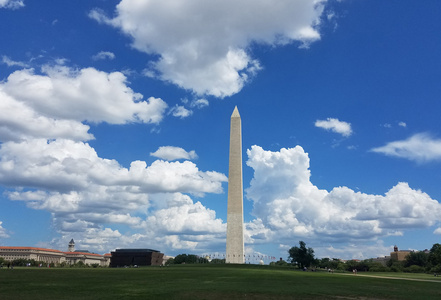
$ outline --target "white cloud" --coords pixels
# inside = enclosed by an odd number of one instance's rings
[[[250,44],[255,43],[277,46],[297,41],[305,47],[312,42],[321,39],[318,30],[324,8],[325,0],[301,0],[297,1],[281,0],[275,5],[271,2],[246,0],[237,1],[229,0],[207,2],[202,0],[173,1],[153,0],[140,2],[135,0],[123,0],[116,6],[116,16],[110,20],[98,9],[91,11],[89,16],[101,23],[111,24],[133,38],[132,46],[136,49],[149,54],[159,54],[160,58],[152,64],[151,76],[158,75],[162,80],[169,81],[185,89],[189,89],[200,95],[205,94],[223,98],[238,93],[254,74],[261,69],[259,62],[252,58],[246,51]]]
[[[225,224],[212,211],[183,193],[202,197],[206,193],[222,193],[222,183],[227,181],[226,175],[212,171],[201,171],[192,161],[172,162],[158,160],[148,165],[143,161],[133,161],[128,168],[122,166],[115,160],[100,158],[96,152],[86,141],[94,138],[83,121],[121,124],[137,122],[158,124],[163,117],[167,106],[161,99],[150,98],[146,100],[127,86],[126,77],[120,72],[107,73],[91,68],[76,70],[60,65],[53,67],[44,66],[41,75],[30,69],[16,71],[0,84],[0,185],[12,187],[4,193],[11,201],[24,201],[29,208],[50,211],[55,229],[62,235],[50,244],[62,249],[72,237],[81,245],[94,251],[108,251],[116,246],[120,247],[138,245],[145,247],[163,247],[208,249],[213,242],[218,243],[224,239]],[[194,150],[187,152],[181,148],[164,147],[155,152],[157,156],[170,159],[193,159],[198,158]],[[8,233],[0,224],[0,237],[8,237]],[[161,216],[170,216],[174,219],[165,222]],[[161,228],[161,236],[151,224]],[[180,200],[182,205],[176,205]]]
[[[115,59],[115,54],[111,52],[107,51],[101,51],[92,57],[93,60],[104,60],[108,59],[111,60]]]
[[[218,240],[224,235],[224,225],[221,220],[216,218],[214,211],[206,208],[199,202],[193,202],[189,196],[181,193],[188,193],[201,196],[205,193],[222,193],[222,183],[228,181],[225,175],[210,171],[202,172],[191,162],[174,162],[156,161],[149,165],[141,161],[133,161],[128,169],[121,166],[114,160],[103,159],[86,143],[58,139],[49,143],[45,139],[20,141],[20,143],[8,142],[2,144],[0,150],[0,184],[7,186],[26,187],[8,191],[6,195],[13,201],[24,201],[30,208],[47,211],[52,214],[54,226],[64,238],[53,243],[59,246],[71,238],[79,239],[81,243],[96,251],[102,251],[111,247],[137,244],[147,246],[139,240],[143,238],[162,248],[166,245],[180,248],[186,245],[197,245],[207,248],[210,243],[202,237]],[[132,232],[122,232],[117,229],[119,225],[131,228]]]
[[[158,123],[162,120],[167,105],[163,100],[152,97],[143,101],[143,96],[135,92],[127,86],[126,76],[119,72],[107,73],[91,68],[76,70],[61,66],[43,68],[44,75],[38,75],[31,69],[20,70],[11,74],[6,81],[0,85],[1,90],[17,101],[21,102],[40,114],[56,119],[96,122],[105,122],[113,124],[122,124],[131,122]]]
[[[0,8],[6,8],[13,9],[17,9],[25,6],[23,1],[21,0],[0,0]]]
[[[351,124],[343,121],[339,121],[338,119],[332,118],[327,118],[327,120],[318,120],[315,122],[315,126],[330,131],[341,134],[342,135],[346,137],[350,136],[352,133]]]
[[[171,108],[169,113],[171,113],[174,117],[185,118],[191,116],[193,113],[193,111],[186,109],[184,106],[176,105],[172,108]]]
[[[195,107],[199,109],[200,109],[209,105],[209,104],[208,100],[204,99],[196,99],[198,100],[193,100],[190,104],[191,107]]]
[[[148,217],[146,221],[146,226],[149,228],[155,228],[156,232],[171,234],[181,234],[196,235],[213,233],[225,235],[226,229],[226,224],[223,223],[221,219],[216,219],[215,211],[206,208],[199,202],[194,203],[188,196],[177,193],[170,196],[167,202],[167,207],[156,211],[153,215]]]
[[[9,236],[6,231],[6,229],[2,227],[2,223],[4,222],[0,221],[0,238],[8,238]]]
[[[195,164],[189,161],[179,162],[167,162],[159,160],[154,162],[149,166],[144,162],[140,161],[132,162],[129,169],[122,167],[114,160],[103,159],[98,156],[94,149],[85,143],[59,139],[51,142],[41,139],[24,141],[19,143],[8,142],[3,144],[0,149],[0,183],[16,186],[29,186],[61,193],[63,197],[54,199],[53,203],[67,202],[75,204],[79,201],[92,201],[96,196],[98,201],[105,198],[109,204],[114,197],[117,202],[118,193],[123,193],[129,202],[133,195],[135,201],[145,196],[138,194],[142,192],[150,193],[167,192],[179,192],[199,194],[204,193],[217,193],[222,192],[222,182],[227,180],[225,175],[215,172],[201,172]],[[73,191],[80,193],[92,193],[78,196],[74,195]],[[48,198],[42,201],[52,201]]]
[[[407,127],[407,124],[404,122],[400,122],[397,124],[401,127]]]
[[[371,151],[384,154],[388,156],[392,156],[406,159],[422,163],[433,161],[437,161],[441,160],[441,139],[436,139],[428,134],[424,133],[420,133],[412,136],[405,140],[390,142],[384,146],[371,149]]]
[[[198,157],[195,151],[193,150],[188,152],[183,149],[183,148],[171,146],[162,146],[156,151],[152,153],[149,155],[170,161],[181,159],[192,160],[197,158]]]
[[[362,260],[371,258],[382,257],[389,254],[393,250],[393,246],[384,246],[383,241],[378,241],[375,243],[367,244],[360,247],[360,244],[356,243],[352,243],[344,246],[340,246],[337,248],[331,245],[330,246],[318,247],[314,248],[317,257],[339,258],[350,259],[357,259]]]
[[[15,61],[6,56],[2,56],[2,63],[5,64],[9,67],[16,66],[24,68],[27,68],[28,66],[28,64],[23,62]]]
[[[439,235],[441,235],[441,227],[437,227],[439,228],[435,229],[433,233]]]
[[[88,132],[89,126],[85,125],[78,121],[57,119],[44,116],[22,102],[16,100],[2,91],[0,83],[0,141],[18,141],[30,138],[45,138],[49,139],[62,138],[66,138],[79,141],[82,140],[84,141],[93,139],[93,135]]]
[[[399,183],[393,187],[384,195],[373,195],[354,191],[346,187],[337,187],[330,191],[322,190],[312,184],[310,180],[309,157],[300,146],[289,149],[282,149],[278,152],[265,151],[260,147],[254,146],[247,151],[249,159],[246,164],[254,169],[254,175],[250,187],[246,192],[248,198],[254,202],[253,215],[261,222],[260,226],[254,226],[253,235],[258,236],[272,242],[285,243],[292,241],[293,237],[314,239],[326,243],[337,243],[343,241],[355,241],[359,242],[376,240],[380,238],[392,235],[399,235],[404,230],[411,228],[426,228],[437,224],[441,216],[441,204],[423,192],[410,188],[407,183]]]

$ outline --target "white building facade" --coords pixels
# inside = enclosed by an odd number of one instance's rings
[[[60,264],[64,263],[69,264],[73,264],[81,262],[84,264],[89,265],[97,264],[103,267],[108,266],[110,262],[110,254],[103,255],[86,252],[65,252],[57,250],[33,247],[16,247],[0,246],[0,258],[2,258],[6,261],[11,262],[17,259],[33,260],[47,264]]]

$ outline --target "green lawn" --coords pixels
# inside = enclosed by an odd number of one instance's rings
[[[437,280],[433,282],[427,282],[378,278],[317,272],[304,272],[296,270],[263,266],[237,265],[179,265],[181,266],[116,269],[105,268],[101,269],[35,268],[17,268],[10,270],[4,268],[0,270],[0,299],[142,299],[306,299],[441,299],[441,278],[423,274],[411,275],[419,279]],[[398,274],[370,273],[358,273],[369,275],[389,276]]]

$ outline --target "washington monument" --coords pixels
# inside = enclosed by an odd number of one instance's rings
[[[231,116],[230,135],[229,169],[228,182],[228,198],[227,221],[226,250],[226,263],[244,264],[244,251],[243,228],[243,194],[242,171],[242,149],[241,126],[241,120],[237,106],[236,106]]]

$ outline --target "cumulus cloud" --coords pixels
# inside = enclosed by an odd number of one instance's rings
[[[18,101],[2,91],[0,86],[0,141],[18,141],[29,138],[45,138],[49,139],[62,138],[66,138],[74,140],[81,140],[85,141],[93,139],[93,135],[89,133],[89,126],[85,125],[78,121],[57,119],[44,116],[29,106],[22,102]]]
[[[184,106],[178,105],[176,105],[172,108],[171,108],[169,113],[173,115],[174,117],[178,117],[182,119],[190,116],[194,113],[192,112],[194,111],[186,109]]]
[[[346,137],[350,136],[352,133],[351,124],[343,121],[339,121],[338,119],[334,118],[328,118],[325,120],[318,120],[315,122],[315,126],[330,131],[340,134]]]
[[[404,122],[400,122],[397,124],[401,127],[407,127],[407,124]]]
[[[318,240],[322,242],[337,243],[343,241],[371,241],[383,237],[393,235],[400,235],[405,230],[411,228],[425,228],[436,225],[441,216],[441,204],[422,191],[411,189],[407,183],[401,182],[393,187],[383,195],[375,195],[356,192],[346,187],[336,187],[329,192],[321,189],[312,184],[310,180],[309,159],[308,154],[299,146],[289,149],[282,149],[278,152],[265,151],[260,147],[254,146],[247,151],[249,159],[246,164],[254,169],[254,176],[246,192],[248,198],[252,200],[254,204],[253,213],[259,221],[254,227],[253,236],[271,240],[275,236],[278,242],[283,243],[292,240],[293,236]]]
[[[155,228],[158,232],[170,234],[197,235],[212,233],[215,233],[224,235],[226,230],[226,224],[223,223],[221,219],[216,219],[216,212],[205,207],[199,202],[194,203],[192,199],[186,195],[178,193],[169,196],[167,203],[167,207],[156,211],[153,215],[148,217],[146,221],[147,228]]]
[[[60,236],[49,244],[62,249],[72,237],[84,247],[96,251],[107,251],[117,245],[121,247],[134,245],[182,248],[189,247],[208,248],[212,240],[219,242],[224,237],[222,220],[216,218],[215,212],[205,207],[201,202],[192,200],[189,195],[201,197],[206,193],[223,193],[222,183],[227,181],[226,175],[213,171],[202,171],[192,162],[187,160],[198,158],[194,150],[188,152],[179,147],[162,147],[153,154],[167,160],[188,159],[184,162],[157,160],[149,165],[143,161],[132,161],[129,167],[122,166],[115,160],[101,158],[91,146],[85,142],[94,138],[89,132],[90,127],[81,122],[86,121],[98,123],[124,124],[134,122],[158,124],[163,117],[167,106],[161,99],[151,98],[144,101],[143,96],[129,89],[125,76],[120,72],[107,73],[91,68],[77,70],[58,65],[54,67],[45,66],[39,75],[35,70],[27,69],[16,71],[0,84],[0,185],[8,188],[4,194],[12,201],[24,201],[29,208],[50,212]],[[0,237],[8,237],[7,231],[0,225]],[[162,216],[171,216],[173,220],[163,221]],[[162,229],[160,237],[154,226]]]
[[[424,163],[432,161],[437,161],[441,160],[441,139],[435,139],[430,135],[426,133],[420,133],[412,136],[405,140],[395,141],[388,143],[384,146],[371,149],[371,151],[389,156],[407,159],[413,161]]]
[[[159,192],[212,193],[218,193],[222,191],[221,183],[227,180],[225,175],[215,172],[202,172],[191,161],[177,162],[154,161],[149,167],[144,161],[133,161],[128,169],[119,165],[117,161],[100,158],[92,147],[85,143],[59,139],[49,142],[43,139],[35,139],[18,143],[10,142],[4,143],[0,149],[0,183],[16,186],[27,186],[59,192],[64,194],[51,201],[51,197],[42,198],[43,202],[59,203],[63,202],[72,203],[73,207],[82,201],[93,202],[94,196],[82,193],[82,198],[70,192],[91,192],[97,195],[97,202],[106,199],[109,203],[119,192],[137,195],[137,200],[141,195],[136,194],[142,192],[155,193]],[[127,201],[132,198],[128,196]]]
[[[172,245],[168,239],[182,242],[181,246],[190,242],[196,245],[205,233],[218,236],[223,227],[222,220],[216,219],[215,212],[206,208],[199,202],[194,202],[186,193],[201,196],[205,193],[222,193],[222,182],[227,181],[226,175],[211,171],[201,172],[193,162],[168,162],[158,160],[149,165],[141,161],[133,161],[129,168],[124,168],[114,160],[103,159],[86,143],[59,139],[52,141],[32,139],[20,142],[4,142],[0,149],[0,185],[25,188],[10,190],[6,194],[12,201],[24,201],[29,208],[48,211],[52,214],[55,228],[65,237],[54,243],[61,243],[70,237],[81,239],[81,244],[90,246],[97,251],[107,246],[135,243],[141,237],[155,239],[157,245]],[[115,229],[120,224],[133,229],[136,233],[124,233]],[[157,228],[161,228],[163,234],[159,238]],[[182,233],[178,240],[170,237]],[[167,195],[161,198],[159,194]]]
[[[149,155],[170,161],[182,159],[191,160],[195,159],[198,157],[195,151],[193,150],[192,150],[188,152],[182,148],[178,147],[170,146],[162,146],[156,151],[152,153]]]
[[[62,66],[43,68],[43,75],[37,75],[34,70],[30,69],[19,70],[11,74],[6,81],[0,85],[0,89],[11,97],[43,115],[58,119],[95,122],[105,122],[113,124],[122,124],[131,122],[158,123],[162,120],[167,104],[159,98],[150,98],[144,101],[142,95],[135,92],[127,86],[127,79],[122,73],[118,72],[107,73],[91,68],[77,70]]]
[[[62,237],[52,242],[59,248],[64,247],[72,237],[82,247],[102,252],[108,251],[114,247],[147,247],[166,250],[167,249],[179,250],[181,249],[203,251],[211,249],[212,245],[225,244],[225,237],[226,225],[221,219],[217,218],[215,212],[205,207],[199,202],[195,202],[187,195],[180,193],[152,194],[149,200],[152,205],[143,217],[134,217],[127,214],[117,214],[107,215],[100,213],[84,213],[90,215],[79,214],[65,215],[59,214],[54,219],[57,228],[61,228]],[[137,233],[125,232],[103,226],[111,222],[114,227],[119,221],[123,224],[129,225]],[[126,219],[131,219],[128,223]]]
[[[273,46],[288,44],[296,41],[305,48],[311,43],[320,39],[319,27],[324,9],[325,0],[302,0],[296,1],[280,0],[276,6],[269,2],[246,0],[237,1],[229,0],[207,2],[202,0],[170,1],[151,0],[141,2],[134,0],[123,0],[117,5],[115,16],[111,18],[105,16],[101,10],[95,9],[88,14],[91,18],[119,29],[132,38],[132,45],[135,49],[150,54],[159,54],[159,59],[151,64],[151,71],[147,72],[150,76],[158,76],[161,80],[169,81],[185,89],[189,89],[200,95],[211,95],[222,98],[238,93],[243,87],[261,68],[260,63],[251,57],[245,50],[254,42]]]
[[[0,221],[0,238],[8,238],[9,236],[6,231],[6,229],[2,227],[2,223],[4,222]]]
[[[107,60],[105,59],[113,60],[115,58],[115,54],[111,52],[107,51],[101,51],[92,57],[93,60]]]
[[[9,75],[7,79],[0,83],[0,141],[18,141],[26,139],[38,138],[54,139],[58,138],[79,141],[86,141],[95,138],[88,132],[90,127],[81,122],[86,121],[98,123],[105,122],[113,124],[124,124],[133,122],[158,124],[164,117],[167,105],[162,99],[151,97],[145,100],[141,94],[135,92],[127,86],[126,76],[119,72],[107,73],[91,68],[87,68],[78,70],[59,65],[54,67],[45,66],[39,75],[32,69],[25,69],[16,71]]]
[[[25,6],[23,1],[21,0],[0,0],[0,8],[6,8],[13,9],[17,9]]]

